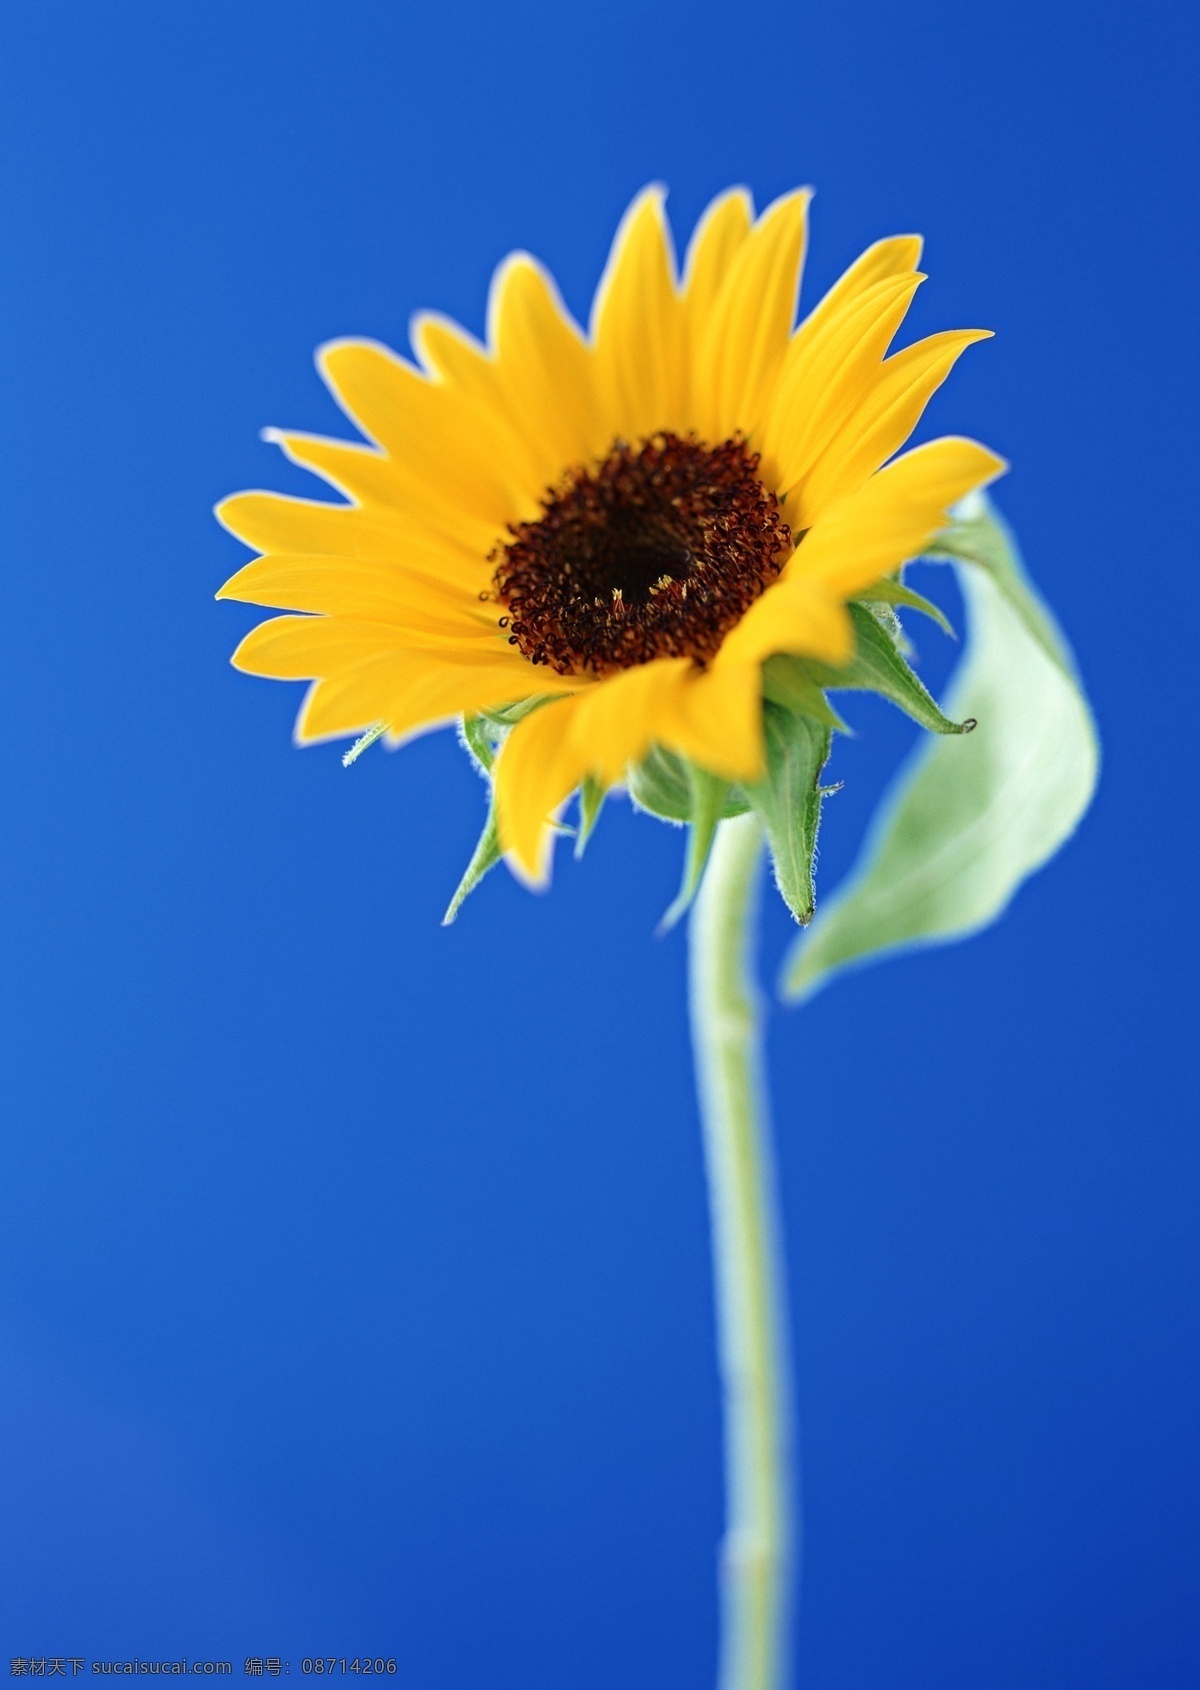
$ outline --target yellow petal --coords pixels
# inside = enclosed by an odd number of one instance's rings
[[[779,494],[791,494],[814,456],[862,402],[923,276],[913,272],[881,281],[849,298],[842,310],[828,315],[819,334],[794,339],[786,356],[762,438],[762,475]],[[796,530],[810,527],[817,511],[795,495],[789,498],[788,517]]]
[[[536,689],[527,684],[532,667],[521,660],[470,662],[428,651],[381,652],[316,683],[306,698],[295,727],[298,744],[357,733],[385,721],[389,742],[394,744],[447,723],[460,714],[515,703],[536,693],[565,690],[558,677],[538,671]]]
[[[439,531],[487,549],[489,535],[526,512],[530,489],[520,487],[519,467],[507,455],[502,430],[486,430],[478,409],[466,406],[451,389],[435,382],[382,345],[358,339],[329,342],[318,351],[318,367],[337,400],[382,454],[364,454],[361,448],[302,435],[273,435],[295,460],[323,475],[367,505],[392,507],[407,511]]]
[[[853,628],[844,605],[820,583],[797,578],[777,581],[754,604],[724,642],[715,668],[728,664],[742,666],[761,663],[775,653],[788,653],[811,656],[839,666],[850,660],[854,647]]]
[[[361,508],[252,490],[231,496],[215,507],[218,520],[247,545],[262,553],[314,554],[367,559],[380,563],[411,562],[431,574],[462,582],[464,568],[481,568],[479,553],[436,535],[398,513],[375,510],[369,514]]]
[[[920,236],[893,237],[874,243],[848,268],[797,329],[795,339],[801,343],[823,332],[830,318],[837,315],[856,297],[882,281],[917,271],[923,244]]]
[[[739,429],[752,436],[759,427],[791,333],[805,249],[810,190],[801,190],[773,202],[738,247],[713,306],[697,353],[693,377],[693,400],[700,433],[709,440],[721,441]]]
[[[686,257],[683,287],[690,345],[698,345],[735,256],[750,232],[753,222],[753,204],[748,191],[740,186],[718,196],[710,203],[696,227]]]
[[[498,413],[504,408],[498,377],[493,360],[486,349],[458,323],[439,312],[421,311],[413,315],[410,328],[410,338],[414,349],[423,366],[435,380],[439,380],[468,400],[492,405]]]
[[[820,398],[826,384],[835,379],[839,357],[844,357],[853,345],[856,332],[864,330],[877,312],[888,309],[910,289],[923,244],[918,236],[900,236],[877,242],[861,255],[802,322],[788,344],[759,444],[763,454],[762,474],[768,485],[780,493],[803,472],[804,460],[796,458],[806,436],[806,401]],[[787,513],[794,532],[810,525],[814,512],[805,501],[794,498]]]
[[[657,737],[662,712],[691,666],[687,658],[670,658],[651,661],[605,679],[581,696],[576,732],[581,749],[588,754],[587,770],[607,786],[619,781],[629,763],[643,758]]]
[[[813,460],[789,496],[789,507],[820,511],[836,497],[855,490],[906,442],[930,399],[967,346],[990,337],[990,330],[945,331],[922,340],[884,361],[866,394]]]
[[[576,743],[572,730],[580,701],[579,695],[541,707],[515,726],[500,754],[494,774],[499,835],[510,862],[523,879],[538,887],[548,881],[554,839],[549,822],[583,779],[587,763],[587,752]]]
[[[612,435],[634,440],[664,429],[677,431],[686,426],[686,373],[683,304],[676,283],[674,258],[661,187],[651,186],[636,197],[621,223],[592,308],[592,334],[598,397],[603,414],[611,419]]]
[[[991,480],[1005,468],[1003,460],[973,441],[948,437],[915,449],[876,474],[861,489],[830,506],[803,538],[778,580],[756,601],[722,645],[717,664],[760,662],[777,651],[811,655],[833,663],[845,663],[853,651],[852,627],[840,601],[862,590],[902,563],[919,555],[947,525],[949,508],[970,490]]]
[[[441,462],[438,475],[428,462],[422,472],[412,466],[417,454],[409,453],[409,463],[401,466],[380,453],[320,437],[272,429],[264,431],[264,438],[279,446],[290,461],[317,474],[362,508],[386,521],[394,515],[471,553],[485,555],[508,522],[516,518],[523,507],[516,495],[476,478],[468,462]],[[469,484],[475,497],[465,492]]]
[[[291,615],[268,619],[245,636],[230,661],[245,672],[278,679],[328,678],[373,656],[399,655],[426,650],[447,662],[510,664],[518,691],[537,691],[528,683],[533,666],[515,664],[502,632],[496,629],[482,639],[466,637],[454,629],[423,628],[415,623],[402,627],[361,617],[310,615]]]
[[[606,449],[616,429],[616,419],[605,415],[598,399],[591,356],[579,330],[563,304],[552,278],[531,256],[518,251],[501,263],[493,278],[488,307],[489,342],[493,350],[497,382],[509,416],[538,467],[538,480],[533,492],[540,496],[546,485],[557,485],[567,469],[586,463]]]
[[[945,437],[914,449],[872,476],[863,487],[827,508],[801,542],[785,570],[786,577],[818,583],[842,597],[861,590],[904,562],[919,555],[949,523],[949,508],[971,490],[997,477],[1006,467],[1004,461],[977,442],[956,437]]]
[[[477,594],[418,570],[354,558],[291,554],[263,556],[242,567],[220,590],[216,597],[301,612],[365,617],[404,625],[414,618],[456,627],[464,637],[486,629],[494,632],[498,623],[499,607],[482,603]]]
[[[558,472],[550,468],[545,441],[538,441],[537,419],[514,403],[510,381],[507,385],[493,355],[453,320],[435,312],[419,312],[413,317],[410,334],[414,350],[431,379],[452,390],[483,435],[492,440],[499,433],[503,438],[503,455],[509,460],[511,476],[534,495]]]
[[[762,771],[761,678],[758,663],[740,664],[727,659],[703,670],[693,667],[663,701],[656,720],[656,740],[711,772],[730,780],[755,779]]]
[[[527,875],[537,881],[545,877],[549,844],[544,836],[553,812],[588,773],[607,787],[620,779],[629,763],[641,759],[658,737],[659,722],[690,665],[688,659],[663,659],[642,665],[587,687],[566,705],[552,705],[529,716],[511,732],[496,766],[496,791],[501,840]]]

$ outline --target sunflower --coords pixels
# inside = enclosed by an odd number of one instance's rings
[[[319,371],[367,444],[268,430],[290,459],[326,479],[345,503],[242,492],[217,508],[224,525],[259,553],[218,595],[290,612],[256,626],[233,656],[237,668],[266,677],[310,680],[295,732],[301,744],[378,729],[394,744],[460,717],[505,722],[493,773],[499,844],[523,878],[545,881],[556,813],[580,785],[602,794],[650,755],[666,752],[723,781],[755,781],[764,771],[763,663],[781,653],[844,667],[856,650],[850,602],[921,553],[947,524],[950,506],[1003,470],[1003,461],[971,439],[944,437],[898,456],[930,397],[980,330],[947,331],[886,355],[919,283],[920,239],[905,235],[873,244],[795,328],[810,193],[782,196],[757,217],[744,189],[718,196],[698,223],[679,277],[660,188],[639,194],[620,224],[585,335],[568,314],[548,273],[525,252],[507,257],[493,277],[485,346],[442,315],[420,314],[413,323],[414,363],[369,340],[335,340],[318,352]]]

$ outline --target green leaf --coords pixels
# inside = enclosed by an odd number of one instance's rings
[[[688,769],[691,798],[689,834],[682,881],[679,893],[664,915],[658,929],[660,936],[674,927],[690,906],[698,890],[710,854],[718,823],[723,818],[731,784],[690,763]]]
[[[963,499],[955,513],[956,519],[926,555],[931,561],[972,562],[988,572],[1024,625],[1029,635],[1041,646],[1047,656],[1079,686],[1077,669],[1069,647],[1050,610],[1040,598],[1027,575],[1013,533],[983,493]]]
[[[869,589],[859,594],[857,602],[864,604],[880,603],[910,608],[930,618],[951,638],[957,637],[953,626],[944,613],[934,602],[912,590],[901,582],[891,578],[885,578]]]
[[[470,861],[442,919],[442,926],[453,924],[462,905],[486,875],[501,859],[495,804],[493,799],[490,803],[485,825]]]
[[[792,712],[806,715],[828,727],[849,733],[849,729],[834,710],[810,672],[810,666],[802,659],[791,655],[778,654],[768,659],[763,668],[763,689],[764,697]]]
[[[762,821],[771,850],[777,887],[796,920],[803,926],[811,920],[814,907],[813,866],[823,793],[819,783],[821,771],[830,753],[831,729],[806,714],[793,713],[767,700],[762,708],[768,772],[761,781],[745,784],[745,793]]]
[[[923,747],[902,772],[847,883],[826,905],[784,970],[784,992],[793,999],[808,998],[842,968],[906,948],[949,941],[978,931],[1000,916],[1022,881],[1049,859],[1074,830],[1093,793],[1100,757],[1094,726],[1071,656],[1052,619],[1026,578],[1012,537],[980,495],[961,507],[957,523],[940,539],[936,555],[955,561],[967,611],[969,642],[947,705],[951,714],[978,717],[979,727],[969,739],[940,739]]]
[[[848,607],[855,631],[856,641],[855,655],[850,664],[839,669],[807,659],[807,668],[814,681],[822,688],[876,691],[897,705],[921,725],[934,733],[956,735],[972,731],[975,724],[971,718],[957,721],[944,714],[897,647],[891,636],[869,609],[852,603]]]

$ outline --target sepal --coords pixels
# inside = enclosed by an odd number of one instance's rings
[[[797,922],[803,926],[811,920],[815,906],[814,865],[822,799],[826,794],[820,783],[820,774],[829,756],[832,728],[806,714],[790,711],[767,699],[762,709],[767,769],[762,780],[745,784],[744,791],[762,823],[770,847],[777,887]]]
[[[857,602],[864,605],[883,604],[893,607],[910,608],[934,621],[942,631],[952,638],[957,638],[956,630],[939,606],[929,599],[907,587],[904,583],[892,577],[886,577],[872,587],[860,593]]]
[[[591,777],[586,777],[579,790],[579,819],[574,854],[576,860],[581,859],[599,818],[607,793],[606,789]]]
[[[342,757],[343,768],[350,768],[366,750],[386,733],[387,723],[380,721],[360,735]]]
[[[490,800],[486,822],[470,861],[442,919],[442,926],[453,924],[462,905],[487,874],[501,859],[502,854],[500,846],[494,798]]]
[[[957,722],[942,712],[899,648],[894,637],[870,609],[852,603],[848,608],[855,632],[855,654],[848,666],[837,668],[804,659],[810,677],[821,688],[874,691],[889,699],[923,727],[937,734],[960,734],[972,731],[976,724],[970,717]]]
[[[552,701],[553,695],[542,695],[538,694],[509,705],[480,712],[479,720],[506,731],[537,709]]]
[[[628,768],[625,778],[626,787],[635,805],[660,819],[678,824],[690,823],[693,811],[693,792],[687,759],[656,745],[641,762]],[[745,813],[749,807],[736,787],[729,787],[719,819],[724,819]]]
[[[778,653],[767,661],[762,670],[764,698],[794,713],[806,715],[826,727],[847,733],[851,731],[830,704],[811,672],[810,666],[803,658]]]
[[[680,891],[664,915],[658,929],[660,935],[673,928],[690,907],[699,888],[710,854],[718,823],[724,817],[732,784],[690,763],[687,766],[691,799],[688,841]]]
[[[475,715],[460,717],[459,728],[460,741],[478,772],[485,777],[489,777],[494,765],[496,750],[507,730],[498,728],[484,717]]]
[[[487,817],[474,852],[442,919],[443,927],[453,924],[462,905],[490,870],[501,860],[502,852],[500,847],[492,773],[497,752],[510,728],[491,715],[465,715],[459,719],[459,739],[477,772],[488,782],[489,796]]]

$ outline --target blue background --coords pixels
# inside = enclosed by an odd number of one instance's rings
[[[0,963],[3,1141],[0,1643],[5,1654],[256,1655],[393,1654],[408,1687],[702,1687],[713,1679],[720,1462],[705,1210],[684,1016],[684,937],[651,937],[676,882],[680,836],[614,804],[588,856],[540,899],[495,874],[448,933],[437,922],[481,821],[482,788],[447,734],[342,771],[337,748],[290,749],[297,690],[235,675],[226,658],[255,613],[211,598],[244,553],[209,517],[215,499],[245,485],[307,490],[256,431],[265,423],[345,431],[309,360],[320,340],[360,332],[403,345],[410,311],[435,305],[480,329],[490,266],[517,244],[543,255],[583,313],[621,209],[644,180],[662,176],[684,233],[713,191],[745,179],[762,201],[803,180],[818,185],[807,300],[877,235],[923,230],[930,272],[912,327],[994,326],[932,408],[930,427],[978,433],[1014,462],[999,497],[1077,648],[1107,743],[1102,791],[1078,837],[983,939],[868,971],[771,1024],[802,1425],[807,1548],[798,1676],[810,1690],[1190,1686],[1200,1682],[1195,1025],[1194,607],[1196,407],[1194,9],[1088,0],[813,4],[399,5],[372,0],[92,5],[9,0],[0,34],[1,614]],[[858,700],[823,843],[822,884],[834,885],[911,733],[901,718]],[[764,966],[775,969],[789,927],[768,909]],[[926,673],[940,682],[950,648],[922,630]]]

